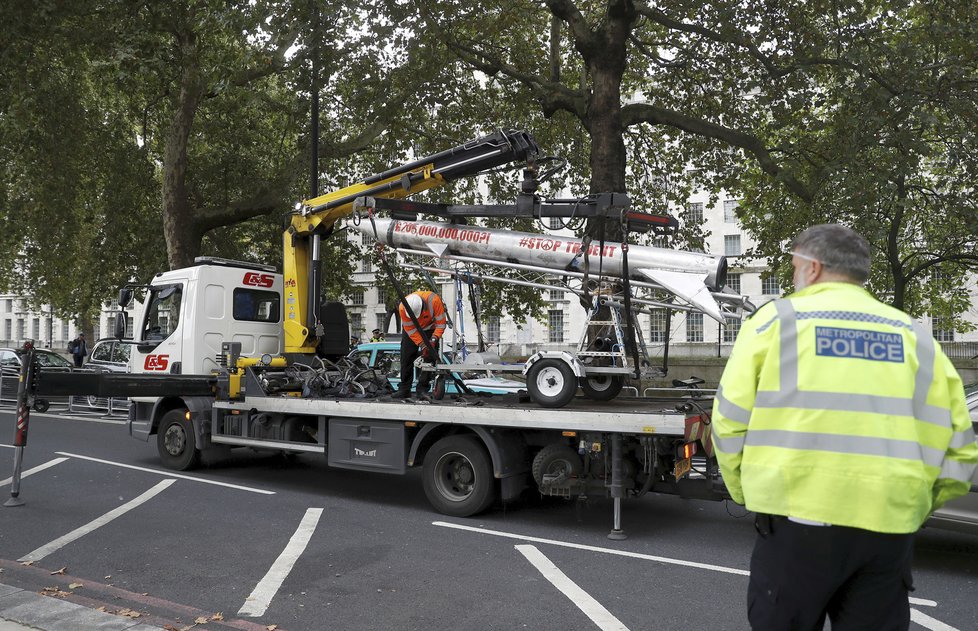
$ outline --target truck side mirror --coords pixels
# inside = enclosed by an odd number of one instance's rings
[[[127,287],[120,289],[119,293],[118,302],[120,307],[124,309],[129,306],[132,301],[134,293],[133,288]]]
[[[120,311],[115,318],[114,333],[114,338],[121,340],[125,337],[128,321],[127,315],[124,311]],[[131,289],[130,291],[130,298],[131,296]],[[121,298],[121,291],[120,296]]]

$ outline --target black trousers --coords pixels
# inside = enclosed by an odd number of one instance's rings
[[[837,526],[822,527],[802,525],[778,516],[758,515],[756,521],[758,534],[751,560],[751,572],[748,593],[748,618],[754,631],[821,630],[827,614],[832,624],[832,631],[902,631],[908,629],[910,621],[908,591],[912,591],[912,568],[913,534],[883,534],[860,529]]]
[[[414,362],[421,353],[421,347],[417,346],[406,333],[402,333],[400,348],[400,362],[401,366],[400,383],[398,387],[398,392],[408,394],[414,381]],[[433,374],[432,372],[419,371],[417,386],[418,395],[428,393]],[[436,352],[439,352],[439,340],[433,340],[432,344]],[[425,336],[431,332],[422,332]]]

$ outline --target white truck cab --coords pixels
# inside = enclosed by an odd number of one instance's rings
[[[224,342],[240,342],[242,356],[259,357],[266,353],[275,356],[282,354],[283,278],[273,267],[210,257],[197,257],[193,266],[157,274],[150,284],[141,307],[137,310],[133,330],[136,342],[130,356],[130,369],[132,373],[210,374],[219,368],[218,361]],[[130,413],[130,430],[133,435],[149,439],[160,398],[134,398]]]

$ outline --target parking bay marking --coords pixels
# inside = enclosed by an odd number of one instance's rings
[[[570,579],[533,545],[515,545],[515,547],[543,576],[569,599],[603,631],[628,631],[627,627],[597,601]]]
[[[297,529],[283,551],[275,561],[265,576],[261,579],[238,612],[238,615],[257,617],[264,615],[273,598],[308,544],[317,526],[323,512],[323,508],[308,508]]]
[[[165,479],[139,496],[79,528],[37,549],[18,559],[19,562],[31,562],[40,560],[70,543],[102,526],[151,499],[174,483],[176,479]]]
[[[61,463],[69,459],[65,457],[61,457],[52,460],[45,463],[24,471],[21,474],[21,478],[23,478]],[[0,481],[0,487],[5,486],[13,481],[13,477]]]
[[[55,452],[59,455],[106,464],[119,467],[162,475],[174,478],[184,479],[207,484],[219,486],[268,495],[273,495],[277,492],[272,491],[206,479],[175,473],[171,471],[163,471],[110,461],[92,457],[64,452]]]
[[[506,538],[597,552],[690,567],[694,567],[714,571],[749,576],[749,571],[726,567],[668,558],[632,552],[529,536],[439,521],[434,521],[433,525]],[[928,616],[917,610],[911,608],[911,615],[914,622],[934,631],[957,631],[955,628]],[[931,600],[909,597],[910,605],[936,607],[938,603]]]

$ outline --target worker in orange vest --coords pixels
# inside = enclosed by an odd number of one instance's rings
[[[432,362],[436,361],[439,350],[439,342],[447,327],[447,316],[442,299],[433,291],[417,291],[407,296],[398,309],[402,326],[402,332],[400,352],[401,378],[397,391],[391,396],[395,398],[409,398],[413,381],[414,363],[419,355]],[[419,371],[417,390],[419,396],[427,394],[432,377],[432,372]],[[420,331],[415,326],[410,314],[405,311],[405,302],[420,324]],[[429,340],[436,353],[436,357],[429,357],[428,346],[424,343],[425,339]]]

